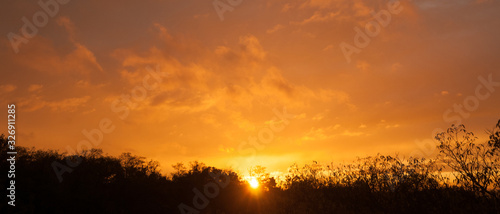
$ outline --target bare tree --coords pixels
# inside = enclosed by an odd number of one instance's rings
[[[464,125],[453,126],[445,132],[439,133],[436,137],[440,144],[438,146],[440,153],[439,158],[445,162],[453,171],[457,184],[462,186],[467,189],[474,191],[482,195],[486,195],[492,197],[496,200],[499,186],[500,154],[498,150],[498,137],[497,135],[490,136],[491,140],[487,143],[476,143],[477,137],[471,132],[467,132]],[[500,125],[500,120],[498,126]]]

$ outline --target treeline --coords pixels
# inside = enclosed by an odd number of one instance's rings
[[[103,154],[102,150],[94,149],[84,152],[76,157],[49,150],[17,147],[16,172],[16,208],[7,205],[8,198],[4,196],[0,208],[0,213],[228,213],[295,213],[299,214],[306,213],[499,213],[500,163],[500,119],[495,128],[489,131],[489,141],[478,143],[474,134],[466,131],[463,125],[452,127],[436,136],[440,155],[434,159],[413,158],[403,159],[397,157],[380,155],[360,159],[354,163],[341,165],[322,165],[315,162],[302,166],[292,165],[287,174],[279,178],[271,177],[264,167],[253,167],[249,173],[261,183],[258,189],[251,189],[246,181],[234,171],[214,168],[195,161],[186,166],[181,163],[174,165],[175,172],[167,176],[160,173],[158,163],[127,153],[114,157]],[[63,162],[81,158],[81,163],[70,173],[66,173],[62,182],[58,180],[52,165],[55,161]],[[0,159],[7,160],[7,139],[2,135],[0,139]],[[0,177],[0,188],[7,194],[8,181],[6,175]],[[0,172],[7,172],[10,165],[2,161]],[[448,176],[448,172],[452,172],[454,176]]]

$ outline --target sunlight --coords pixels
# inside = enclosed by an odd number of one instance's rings
[[[258,188],[259,187],[259,183],[257,179],[254,177],[252,177],[249,181],[250,187],[254,189]]]

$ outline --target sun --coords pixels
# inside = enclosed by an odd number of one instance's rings
[[[259,183],[257,179],[254,177],[253,177],[249,180],[249,184],[251,188],[255,189],[259,187]]]

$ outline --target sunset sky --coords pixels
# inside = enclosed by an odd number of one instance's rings
[[[252,165],[263,165],[270,171],[284,171],[295,162],[302,164],[315,160],[323,163],[349,161],[376,153],[431,156],[436,154],[431,140],[438,129],[444,130],[455,122],[460,122],[481,137],[500,120],[500,0],[405,0],[392,2],[379,0],[216,0],[76,1],[62,0],[48,7],[53,13],[48,15],[36,0],[5,0],[0,8],[1,31],[0,46],[0,103],[4,106],[0,114],[6,119],[7,104],[16,103],[18,145],[66,152],[87,138],[81,131],[99,129],[100,120],[111,121],[115,130],[103,134],[102,142],[95,147],[111,155],[128,152],[159,161],[164,171],[169,172],[173,163],[198,160],[222,168],[232,167],[242,172]],[[367,44],[345,58],[341,44],[356,46],[357,28],[363,33],[368,22],[380,27]],[[383,27],[372,14],[391,14]],[[275,113],[283,114],[284,109],[294,117],[278,118]],[[260,142],[259,134],[265,137],[274,136],[267,143]],[[5,119],[0,125],[3,134],[7,128]],[[277,126],[284,129],[269,132],[271,126]],[[27,20],[37,32],[24,26]],[[256,138],[257,144],[249,144],[249,138]],[[388,12],[391,6],[399,10],[395,13]],[[26,44],[12,39],[14,34]]]

